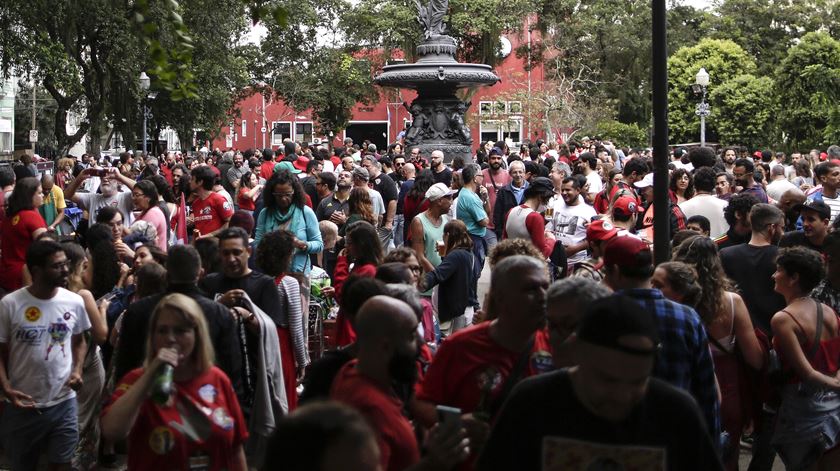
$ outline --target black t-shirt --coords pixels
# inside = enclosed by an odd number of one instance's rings
[[[300,405],[313,401],[329,399],[331,386],[341,367],[354,358],[345,348],[325,352],[322,357],[307,367],[306,374],[303,384],[304,386],[303,392],[299,399]]]
[[[371,180],[373,188],[381,194],[383,201],[387,210],[387,205],[392,201],[396,201],[398,196],[398,190],[396,185],[392,179],[387,175],[383,173]]]
[[[329,220],[333,213],[337,211],[342,211],[345,215],[349,216],[349,199],[342,202],[337,199],[334,193],[320,201],[315,211],[316,217],[319,221]]]
[[[621,422],[610,422],[591,413],[576,397],[568,371],[564,369],[524,380],[515,387],[502,409],[475,468],[480,471],[508,470],[529,471],[551,470],[626,469],[706,471],[722,469],[698,407],[688,394],[657,379],[651,378],[646,395],[629,416]],[[614,467],[598,468],[596,462],[618,464]],[[543,468],[544,454],[553,465]],[[657,459],[663,466],[651,465]]]
[[[320,202],[320,198],[318,194],[316,186],[317,182],[316,177],[310,175],[301,179],[301,183],[305,193],[309,196],[312,202],[312,207],[317,208]]]
[[[822,246],[813,245],[806,237],[804,231],[800,230],[794,230],[796,231],[786,232],[780,241],[779,246],[781,248],[800,246],[814,250],[818,252],[822,252]]]
[[[205,277],[200,283],[200,288],[213,298],[217,294],[222,294],[234,289],[241,289],[245,291],[256,305],[266,313],[277,325],[281,325],[281,301],[274,281],[271,277],[253,270],[249,275],[239,278],[227,278],[221,273],[213,273]]]
[[[438,172],[433,169],[433,176],[436,183],[444,183],[447,187],[451,187],[452,177],[452,170],[448,167],[444,167],[444,171]]]
[[[773,315],[785,306],[784,298],[774,291],[774,283],[771,277],[776,268],[775,262],[778,252],[778,247],[772,245],[759,247],[745,243],[726,248],[720,251],[720,259],[727,276],[735,283],[743,298],[750,314],[753,324],[763,330],[768,336],[772,336],[770,321]]]

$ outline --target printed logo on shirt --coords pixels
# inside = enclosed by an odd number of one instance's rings
[[[217,394],[216,390],[212,384],[206,384],[199,388],[198,393],[200,398],[207,403],[211,404],[215,402],[215,397],[216,399]]]
[[[232,209],[231,205],[226,199],[225,202],[223,204],[223,209],[227,211]]]
[[[70,333],[70,328],[65,322],[56,322],[49,325],[48,332],[50,337],[50,343],[47,349],[45,360],[48,360],[51,352],[55,346],[59,346],[62,354],[65,358],[67,355],[65,348],[65,342]]]
[[[12,225],[15,226],[19,223],[20,219],[20,215],[15,215],[12,220]]]
[[[642,469],[654,471],[666,470],[666,450],[662,448],[648,447],[636,445],[625,446],[583,441],[565,438],[548,436],[543,439],[542,448],[543,471],[573,471]]]
[[[489,365],[478,373],[478,385],[483,395],[491,393],[501,385],[502,381],[502,375],[496,367],[491,365]]]
[[[533,352],[530,358],[530,364],[532,371],[537,374],[546,373],[554,370],[554,365],[553,358],[550,353],[543,350]]]
[[[212,211],[211,207],[208,206],[208,207],[201,208],[200,213],[202,215],[211,215],[211,211]]]
[[[31,306],[26,309],[24,313],[25,319],[30,322],[35,322],[39,320],[41,316],[41,312],[40,309],[34,306]]]
[[[189,471],[209,471],[211,468],[211,460],[209,456],[205,454],[199,454],[189,457]]]
[[[15,340],[24,344],[34,347],[41,346],[47,329],[47,326],[20,326],[15,333]]]
[[[164,455],[170,452],[174,448],[175,440],[173,431],[168,427],[165,426],[155,427],[151,433],[149,440],[149,446],[152,450],[154,452],[159,455]]]
[[[212,415],[212,419],[215,424],[224,430],[227,431],[232,429],[234,424],[233,420],[227,413],[223,408],[219,407],[214,410]]]

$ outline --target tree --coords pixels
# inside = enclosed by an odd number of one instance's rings
[[[269,25],[267,36],[261,45],[262,62],[261,75],[267,86],[262,89],[269,97],[282,99],[291,107],[299,111],[310,110],[319,132],[325,135],[334,134],[345,128],[351,117],[351,111],[357,102],[368,104],[378,99],[378,91],[372,83],[372,66],[366,53],[342,42],[339,27],[340,14],[350,8],[344,0],[304,0],[289,4],[280,4],[290,13],[287,26]]]
[[[612,120],[600,121],[589,135],[598,135],[603,140],[609,140],[618,146],[641,147],[647,147],[650,143],[650,139],[646,130],[635,124],[627,124]]]
[[[715,6],[713,15],[708,16],[703,29],[709,31],[712,38],[733,40],[756,60],[758,76],[771,75],[787,53],[787,49],[795,44],[805,31],[831,30],[837,36],[839,24],[836,19],[840,16],[840,2],[832,0],[718,0]]]
[[[840,42],[823,32],[813,32],[805,35],[797,45],[789,49],[787,55],[776,71],[776,92],[779,127],[785,138],[785,142],[794,148],[804,148],[837,143],[840,138]]]
[[[731,78],[744,74],[754,74],[756,69],[755,63],[742,48],[732,41],[724,40],[704,39],[694,46],[681,48],[668,59],[669,78],[668,109],[669,133],[671,142],[693,142],[698,140],[699,132],[699,119],[695,114],[695,107],[699,100],[692,90],[696,75],[701,67],[706,69],[710,76],[710,82],[707,93],[713,94],[715,90]],[[718,139],[718,131],[720,124],[717,120],[717,114],[722,111],[713,108],[711,116],[707,121],[706,132],[707,141],[714,142]]]
[[[745,145],[753,149],[767,146],[773,143],[773,117],[775,113],[773,94],[773,81],[768,77],[759,77],[749,74],[745,74],[734,77],[714,89],[709,98],[714,114],[714,120],[720,143],[726,145]]]

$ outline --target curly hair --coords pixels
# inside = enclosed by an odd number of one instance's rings
[[[262,193],[264,208],[272,211],[278,208],[276,198],[273,194],[277,185],[284,184],[290,185],[293,189],[292,204],[302,209],[305,204],[305,194],[299,178],[286,170],[282,170],[273,174],[266,184]]]
[[[825,269],[821,254],[817,251],[800,246],[781,249],[776,260],[776,265],[783,270],[789,276],[799,275],[799,287],[802,293],[808,294],[825,276]]]
[[[363,220],[375,225],[376,221],[373,212],[373,205],[371,200],[369,191],[364,188],[356,187],[351,190],[348,202],[348,214],[359,214]]]
[[[741,213],[746,219],[750,213],[752,207],[759,202],[757,198],[751,194],[740,193],[732,196],[729,201],[729,203],[724,209],[724,218],[729,226],[734,226],[736,223],[736,214]]]
[[[488,262],[491,269],[504,259],[514,255],[523,255],[530,256],[544,262],[545,257],[534,245],[530,240],[518,238],[507,239],[500,242],[491,250],[488,256]]]
[[[679,168],[672,173],[670,177],[670,181],[669,188],[674,194],[677,194],[677,183],[683,176],[687,176],[689,180],[688,185],[684,193],[684,198],[689,199],[694,196],[694,183],[692,175],[687,170],[683,168]]]
[[[284,230],[275,230],[265,234],[256,249],[255,260],[257,267],[266,274],[275,277],[287,272],[291,264],[291,259],[295,249],[294,244],[295,237],[291,232]]]
[[[683,297],[681,302],[686,305],[697,308],[699,302],[702,298],[703,291],[698,281],[698,275],[696,270],[690,265],[684,262],[672,261],[670,262],[665,262],[657,266],[665,271],[669,284],[673,291],[680,293]]]
[[[716,245],[712,239],[698,235],[687,239],[674,249],[673,261],[683,262],[691,266],[696,270],[699,284],[703,288],[696,306],[698,313],[703,321],[708,325],[712,323],[720,313],[725,312],[725,292],[734,290],[733,284],[727,277],[721,264]]]

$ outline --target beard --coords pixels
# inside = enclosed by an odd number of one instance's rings
[[[501,162],[493,162],[489,164],[489,165],[492,170],[497,171],[502,167]]]
[[[418,355],[408,355],[397,351],[390,359],[388,367],[389,374],[393,382],[405,385],[412,385],[416,382],[418,375],[418,368],[417,363]]]

